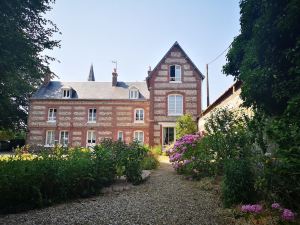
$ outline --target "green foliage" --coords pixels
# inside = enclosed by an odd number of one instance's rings
[[[300,53],[300,28],[298,22],[300,19],[300,5],[298,0],[283,0],[279,1],[267,0],[242,0],[240,3],[240,9],[241,16],[240,20],[241,26],[241,34],[235,38],[227,55],[227,64],[222,68],[227,75],[232,75],[237,79],[243,81],[242,92],[242,97],[247,106],[253,106],[262,110],[268,115],[281,115],[285,110],[289,101],[299,93],[300,85],[300,69],[299,65]]]
[[[162,150],[162,146],[161,145],[157,145],[155,146],[150,148],[150,152],[155,155],[162,155],[163,154]]]
[[[255,202],[256,199],[254,187],[254,177],[252,171],[251,163],[249,160],[241,159],[231,159],[226,161],[224,169],[224,175],[222,187],[222,196],[223,202],[225,207],[229,207],[234,204],[245,203],[250,203]]]
[[[50,151],[43,151],[39,155],[25,154],[23,150],[19,150],[15,156],[0,156],[0,213],[5,213],[14,212],[46,206],[58,202],[80,197],[87,197],[99,193],[102,187],[107,186],[114,182],[116,176],[126,175],[127,180],[135,184],[139,184],[142,180],[142,162],[147,153],[147,149],[135,142],[128,145],[122,142],[114,142],[110,140],[105,140],[101,144],[96,146],[93,150],[78,148],[66,148],[56,147]]]
[[[59,42],[51,39],[53,35],[58,32],[57,26],[42,16],[51,9],[50,4],[54,3],[54,0],[27,1],[7,0],[0,1],[0,41],[1,45],[0,52],[0,97],[0,129],[8,129],[16,130],[20,127],[24,127],[27,121],[28,98],[42,82],[42,78],[47,74],[53,76],[50,71],[49,62],[54,60],[53,58],[43,54],[44,50],[50,50],[59,46]]]
[[[214,155],[214,159],[217,166],[216,171],[219,175],[223,173],[223,169],[224,163],[227,159],[238,158],[243,158],[251,156],[251,140],[250,135],[247,129],[247,121],[250,119],[240,111],[234,111],[223,108],[215,111],[211,115],[207,120],[205,124],[205,128],[207,132],[207,135],[205,141],[204,148],[209,149],[209,153]]]
[[[143,159],[142,164],[142,169],[145,170],[152,170],[157,168],[159,164],[158,160],[156,158],[153,154],[149,154]]]
[[[193,119],[192,115],[189,114],[185,114],[178,118],[176,122],[176,138],[178,139],[182,137],[187,134],[192,134],[197,132],[197,126],[194,120]]]

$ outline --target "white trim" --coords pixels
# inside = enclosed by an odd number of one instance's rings
[[[65,99],[70,99],[72,95],[72,89],[70,88],[62,88],[62,98]],[[66,97],[65,95],[66,92]]]
[[[137,108],[135,109],[134,110],[134,123],[144,123],[145,119],[145,110],[142,108]],[[136,111],[138,110],[142,110],[143,112],[143,120],[137,120],[136,115]]]
[[[70,134],[69,130],[61,130],[59,133],[59,144],[65,147],[67,147],[68,146],[70,142],[69,143],[70,138]],[[68,132],[68,141],[66,145],[62,145],[61,142],[61,133],[64,132]]]
[[[168,100],[168,104],[167,108],[168,116],[179,116],[183,115],[183,103],[184,99],[183,95],[179,94],[170,94],[167,96]],[[181,96],[182,100],[181,105],[182,103],[181,108],[182,113],[181,111],[181,113],[170,113],[169,110],[170,102],[170,98],[171,96],[175,96],[175,102],[174,100],[175,110],[176,112],[176,105],[177,107],[176,103],[177,105],[176,100],[176,96]]]
[[[95,108],[89,108],[88,111],[88,119],[87,123],[96,123],[97,119],[97,109]],[[92,110],[92,115],[90,118],[90,110]],[[95,120],[89,120],[92,118],[93,119],[94,117]]]
[[[46,147],[54,147],[55,145],[55,130],[46,130],[45,146]],[[51,137],[53,140],[54,138],[54,143],[52,144],[48,144],[48,132],[52,132],[53,133]]]
[[[122,130],[118,130],[117,135],[117,140],[118,140],[123,141],[124,141],[124,132]],[[121,140],[119,138],[119,133],[122,133],[122,137]]]
[[[92,147],[96,145],[97,137],[96,136],[96,131],[94,130],[87,130],[86,135],[86,147]],[[94,136],[95,138],[95,143],[88,143],[88,133],[90,132],[95,134]]]
[[[138,141],[142,144],[144,144],[144,142],[145,136],[144,131],[140,130],[135,130],[134,133],[133,139]],[[135,134],[139,132],[139,133],[143,133],[143,139],[141,143],[138,139],[135,138],[136,135]]]
[[[129,99],[139,99],[139,90],[138,89],[134,87],[135,88],[131,88],[129,91]]]
[[[55,108],[48,108],[48,113],[47,122],[52,123],[56,123],[57,115],[57,109]],[[52,117],[50,117],[50,110],[54,110],[52,112]],[[55,117],[53,117],[54,112],[55,110]]]
[[[169,82],[172,83],[182,83],[182,66],[178,64],[173,64],[169,66]],[[172,81],[171,78],[171,66],[175,66],[174,71],[175,75],[174,73],[175,77],[174,78],[176,79],[176,66],[179,66],[180,68],[179,80],[177,80]]]
[[[164,136],[164,128],[174,128],[174,144],[176,141],[176,123],[175,125],[171,125],[171,126],[167,124],[164,126],[162,126],[162,132],[161,143],[163,147],[164,145],[164,138],[163,140]],[[169,124],[171,124],[170,122]]]

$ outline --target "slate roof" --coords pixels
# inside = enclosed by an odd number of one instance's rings
[[[139,91],[140,95],[139,100],[149,99],[149,93],[146,82],[117,82],[117,86],[113,87],[111,82],[89,82],[91,81],[83,82],[68,82],[54,81],[50,81],[46,86],[42,86],[32,97],[32,99],[62,99],[62,93],[61,88],[64,86],[68,86],[72,88],[72,99],[100,99],[98,100],[104,99],[108,100],[109,99],[129,99],[129,90],[132,86],[136,87]]]

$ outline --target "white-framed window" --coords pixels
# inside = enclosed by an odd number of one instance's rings
[[[94,146],[96,142],[96,132],[94,130],[90,130],[88,131],[87,132],[87,146]]]
[[[134,134],[134,140],[135,140],[142,144],[144,143],[144,132],[142,131],[135,131]]]
[[[88,118],[88,122],[96,122],[96,108],[91,108],[89,109]]]
[[[45,146],[49,147],[53,147],[55,144],[55,131],[53,130],[47,130],[46,133],[46,139]]]
[[[168,115],[172,116],[176,116],[183,115],[183,95],[173,94],[168,96]]]
[[[124,139],[123,135],[123,131],[118,131],[118,135],[117,138],[119,141],[123,141]]]
[[[144,122],[144,109],[135,109],[134,114],[134,121],[137,122]]]
[[[139,93],[138,89],[130,89],[129,92],[129,98],[132,99],[138,99],[139,97]]]
[[[181,66],[179,65],[172,65],[171,64],[169,73],[170,75],[170,82],[180,82],[181,80]]]
[[[60,145],[64,146],[64,147],[68,146],[69,140],[69,132],[67,131],[60,131],[60,137],[59,141]]]
[[[48,121],[51,122],[55,122],[56,120],[57,109],[55,108],[49,108],[48,113]]]
[[[71,89],[67,88],[63,89],[62,90],[62,97],[65,98],[71,98],[71,92],[72,94]]]

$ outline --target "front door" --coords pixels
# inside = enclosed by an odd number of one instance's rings
[[[175,140],[175,128],[173,127],[163,127],[163,145],[167,145],[172,144]]]

